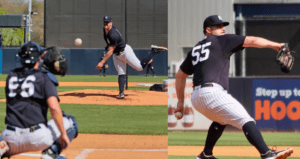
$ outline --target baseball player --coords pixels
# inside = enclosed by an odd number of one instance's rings
[[[121,35],[114,25],[113,24],[111,16],[108,15],[103,17],[103,29],[104,39],[107,45],[105,49],[108,51],[106,55],[102,61],[100,61],[96,67],[96,69],[100,69],[112,54],[113,54],[113,58],[114,64],[119,76],[118,75],[119,92],[119,99],[124,98],[124,86],[126,82],[126,76],[125,78],[126,70],[126,63],[138,71],[142,71],[144,69],[155,54],[160,52],[161,51],[166,51],[167,49],[166,47],[151,45],[151,52],[141,61],[137,58],[130,45],[126,44]]]
[[[107,68],[108,70],[108,66],[107,61],[103,64],[105,65],[101,68],[100,67],[100,71],[99,75],[101,76],[102,75],[102,71],[103,71],[103,75],[105,78],[105,73]],[[100,61],[103,60],[106,54],[107,53],[103,53],[103,55],[100,60]]]
[[[228,88],[229,80],[228,76],[229,72],[229,64],[230,56],[235,52],[241,50],[246,47],[263,48],[270,48],[279,51],[284,45],[284,43],[273,42],[263,38],[250,36],[243,36],[232,34],[225,34],[225,26],[229,25],[229,23],[222,20],[220,16],[216,15],[213,15],[206,18],[203,26],[205,37],[202,41],[199,41],[196,45],[188,54],[176,75],[176,91],[178,100],[177,107],[175,112],[179,112],[183,113],[184,93],[186,78],[194,73],[193,80],[194,89],[191,95],[191,100],[195,109],[204,115],[213,122],[209,128],[204,150],[195,159],[215,159],[212,152],[215,144],[222,134],[227,124],[229,124],[243,130],[244,133],[249,142],[259,151],[262,159],[285,159],[294,151],[290,148],[278,151],[270,150],[266,144],[260,132],[255,124],[255,120],[251,117],[240,103],[227,92]],[[178,119],[183,118],[179,116]]]
[[[41,57],[43,52],[40,46],[34,42],[28,42],[21,47],[18,53],[22,67],[15,69],[8,74],[5,89],[7,105],[6,109],[5,128],[2,132],[0,138],[0,157],[8,157],[25,152],[43,150],[42,155],[42,159],[64,159],[64,157],[59,156],[62,150],[68,148],[70,141],[76,137],[78,133],[78,126],[75,117],[62,112],[59,105],[59,98],[57,92],[56,86],[58,86],[58,82],[55,76],[47,70],[38,68],[41,66]],[[51,113],[52,119],[47,122],[47,115],[48,107]]]
[[[150,69],[151,71],[152,72],[154,77],[156,77],[154,70],[154,68],[152,64],[153,60],[154,59],[151,59],[148,64],[147,66],[146,75],[147,78],[148,74]]]

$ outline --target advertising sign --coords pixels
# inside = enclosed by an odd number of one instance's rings
[[[291,130],[300,129],[300,121],[299,123],[300,115],[300,79],[253,79],[252,84],[252,103],[253,107],[252,112],[252,117],[256,120],[256,124],[259,129],[264,130]]]
[[[177,120],[174,113],[177,106],[177,99],[175,87],[175,79],[168,79],[167,82],[167,88],[164,88],[168,90],[168,130],[208,130],[209,127],[212,122],[212,121],[208,119],[203,115],[193,108],[191,101],[191,94],[193,90],[193,86],[192,79],[187,79],[186,83],[185,94],[185,101],[184,103],[185,109],[183,118],[181,120]]]

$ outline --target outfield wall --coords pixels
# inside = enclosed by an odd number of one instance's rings
[[[228,92],[239,101],[256,121],[257,127],[261,130],[287,130],[289,131],[300,130],[300,78],[230,78],[229,82],[230,86]],[[185,107],[188,108],[183,119],[177,121],[174,115],[174,111],[177,103],[175,88],[175,79],[168,79],[168,86],[169,102],[168,109],[168,122],[169,130],[207,130],[212,122],[193,108],[191,102],[191,94],[193,90],[192,78],[187,80],[185,94]]]
[[[100,70],[94,70],[100,60],[105,49],[67,49],[61,48],[62,51],[66,58],[68,62],[68,69],[67,74],[72,75],[98,75]],[[2,56],[3,61],[2,62],[2,73],[7,74],[8,72],[16,67],[21,67],[20,63],[16,61],[16,55],[19,49],[15,48],[4,48]],[[167,64],[168,60],[168,52],[166,51],[155,55],[153,59],[153,64],[156,75],[162,75],[167,76],[168,70]],[[109,68],[106,71],[106,75],[117,75],[117,72],[114,66],[113,61],[113,57],[110,57],[108,61]],[[141,60],[151,49],[136,49],[134,51],[137,57]],[[129,66],[129,75],[145,75],[146,69],[142,71],[137,71]]]

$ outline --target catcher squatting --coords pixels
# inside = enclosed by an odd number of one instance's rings
[[[216,15],[213,15],[206,18],[203,25],[203,31],[206,37],[197,43],[195,47],[190,51],[181,66],[176,75],[176,91],[178,99],[177,107],[174,113],[181,112],[183,115],[184,105],[184,91],[187,77],[193,74],[193,81],[194,89],[191,95],[191,100],[194,108],[209,119],[213,121],[209,128],[204,149],[195,159],[215,159],[212,152],[216,143],[221,136],[227,124],[229,124],[237,128],[242,129],[249,142],[259,151],[262,159],[284,159],[291,155],[293,151],[292,148],[277,151],[269,149],[255,124],[255,120],[252,118],[241,104],[227,92],[229,86],[229,80],[228,76],[229,72],[229,61],[232,54],[247,47],[262,48],[270,48],[276,50],[278,53],[276,60],[281,66],[283,72],[289,72],[293,65],[293,57],[290,53],[288,46],[286,44],[274,42],[263,38],[251,36],[243,36],[232,34],[225,34],[225,26],[229,25],[229,23],[222,20],[220,16]],[[178,120],[182,118],[182,116],[177,116]]]
[[[8,157],[25,152],[42,150],[42,159],[63,159],[65,158],[59,155],[63,149],[67,148],[72,140],[78,136],[78,125],[74,116],[62,112],[58,102],[59,102],[56,86],[58,86],[58,82],[56,78],[53,74],[65,75],[67,68],[67,62],[61,51],[55,47],[51,47],[44,50],[35,42],[29,42],[20,47],[18,54],[22,67],[12,70],[7,77],[5,90],[7,103],[5,123],[6,127],[2,132],[0,138],[0,154],[1,158]],[[51,113],[52,119],[47,122],[47,117],[48,107]]]

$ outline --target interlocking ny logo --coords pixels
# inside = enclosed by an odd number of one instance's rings
[[[219,20],[221,20],[223,19],[219,16],[218,15]]]

